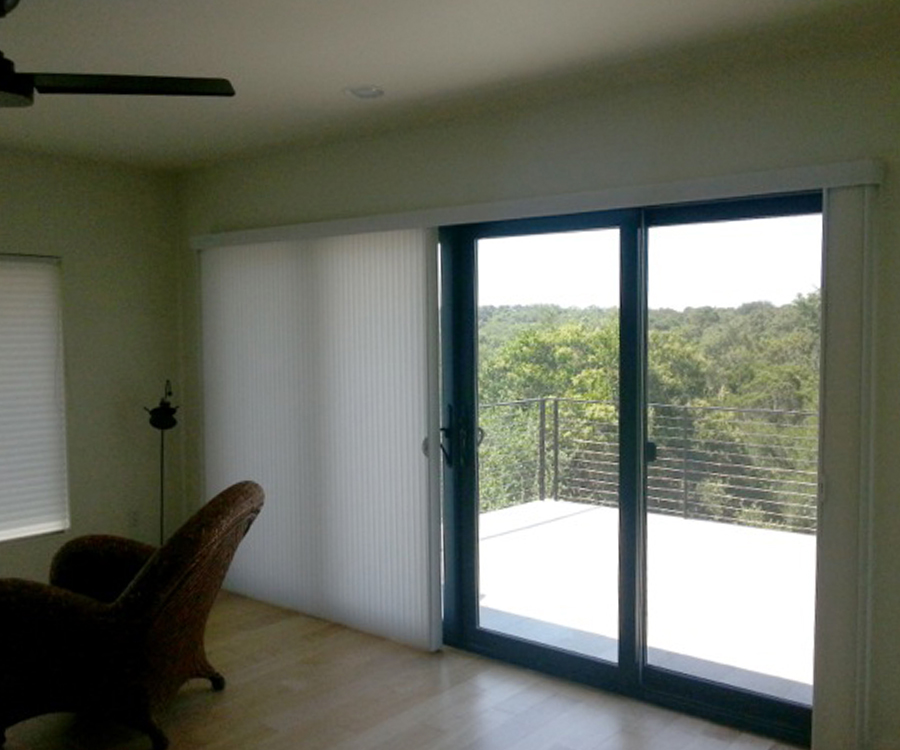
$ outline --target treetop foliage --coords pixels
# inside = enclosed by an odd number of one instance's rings
[[[696,518],[807,532],[815,530],[820,296],[817,291],[780,306],[760,301],[733,308],[690,308],[683,311],[651,310],[648,316],[647,358],[648,432],[658,449],[657,460],[648,465],[646,503],[651,511]],[[547,497],[585,503],[615,505],[618,501],[619,322],[617,309],[574,309],[539,305],[523,307],[483,307],[479,309],[479,424],[485,436],[479,450],[479,494],[482,511]]]
[[[650,403],[768,409],[788,411],[815,411],[818,407],[819,320],[820,294],[814,291],[780,307],[767,302],[753,302],[734,308],[689,308],[683,311],[651,310],[648,317],[648,395]],[[618,309],[597,308],[576,309],[545,305],[506,307],[483,307],[479,309],[479,390],[482,404],[550,397],[605,401],[616,400],[618,393]]]

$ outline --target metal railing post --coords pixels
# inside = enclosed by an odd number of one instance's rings
[[[554,431],[553,438],[554,451],[553,458],[553,499],[558,501],[559,497],[559,436],[560,432],[559,425],[559,399],[554,396],[553,403],[553,427]]]
[[[681,416],[682,448],[682,499],[683,509],[682,514],[684,519],[689,518],[688,507],[688,502],[689,498],[687,473],[688,463],[688,436],[686,410]]]
[[[545,477],[546,469],[546,398],[541,398],[539,402],[539,499],[544,501],[545,497],[546,481]]]

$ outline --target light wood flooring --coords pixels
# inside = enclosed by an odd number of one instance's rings
[[[789,746],[453,650],[431,655],[329,623],[223,592],[214,608],[206,636],[211,662],[227,676],[226,691],[214,694],[202,680],[187,685],[160,719],[174,750],[502,750],[787,750]],[[62,715],[35,718],[10,728],[5,750],[150,750],[148,738],[108,723]]]

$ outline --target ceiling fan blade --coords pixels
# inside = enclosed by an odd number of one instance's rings
[[[15,8],[18,4],[20,0],[0,0],[0,18],[4,17]]]
[[[33,80],[35,90],[42,94],[78,94],[125,95],[200,96],[235,96],[235,91],[229,80],[218,78],[203,78],[114,75],[34,73],[29,75]]]

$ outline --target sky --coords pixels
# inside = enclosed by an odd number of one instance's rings
[[[768,301],[780,306],[821,287],[822,216],[812,215],[683,225],[651,228],[648,238],[648,301],[650,309],[698,307],[735,307],[751,301]],[[555,304],[565,307],[614,307],[619,305],[619,248],[617,228],[480,240],[478,247],[479,305]]]

